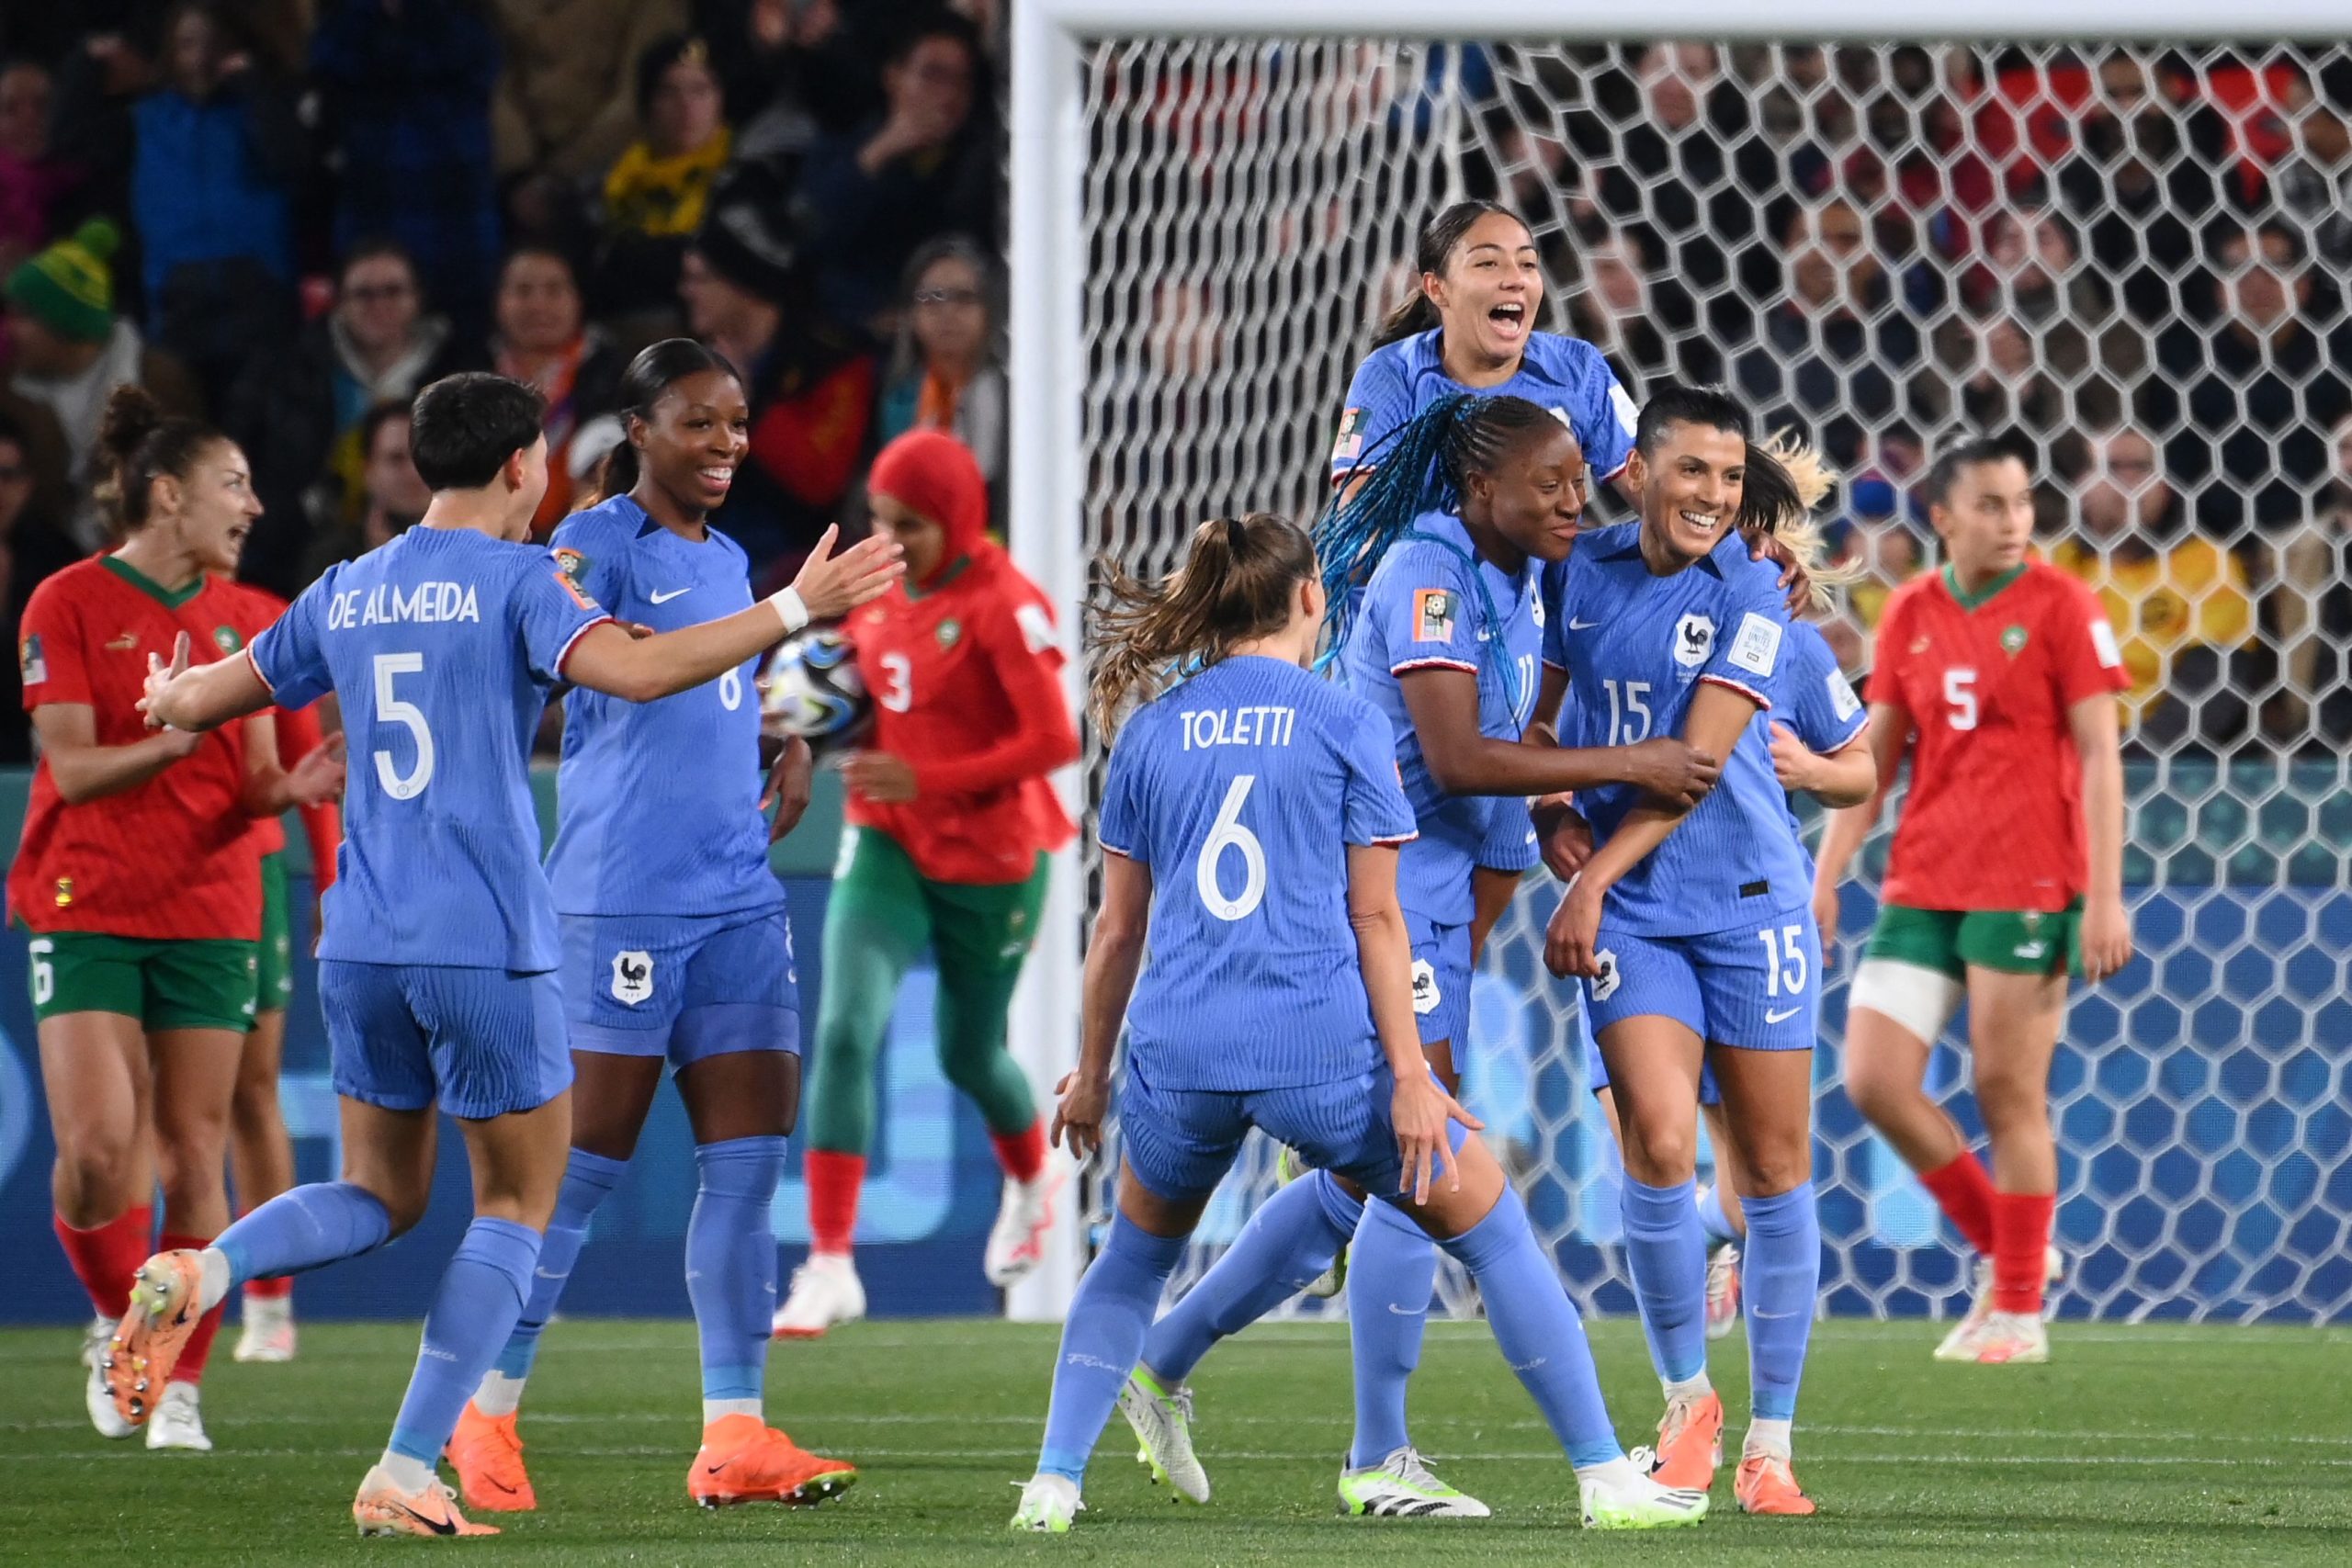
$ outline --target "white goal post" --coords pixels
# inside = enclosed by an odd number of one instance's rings
[[[1010,371],[1016,410],[1010,440],[1011,544],[1016,560],[1057,606],[1073,703],[1082,700],[1081,634],[1091,555],[1100,544],[1089,524],[1090,457],[1088,440],[1090,238],[1087,230],[1091,146],[1084,70],[1087,50],[1109,40],[1440,40],[1566,45],[1702,39],[1747,43],[1908,40],[2110,44],[2120,38],[2177,43],[2345,37],[2345,0],[2255,0],[2218,7],[2207,0],[1650,0],[1623,13],[1558,0],[1017,0],[1010,8]],[[1076,1059],[1086,872],[1081,844],[1056,856],[1040,937],[1013,1002],[1012,1038],[1034,1082],[1046,1093]],[[1023,1321],[1058,1319],[1084,1262],[1080,1203],[1061,1202],[1047,1266],[1010,1292],[1009,1314]],[[1064,782],[1074,814],[1091,827],[1084,775]],[[1335,402],[1311,412],[1327,434],[1339,412]],[[1279,498],[1234,494],[1232,505],[1279,504]],[[1311,456],[1306,478],[1321,481]]]

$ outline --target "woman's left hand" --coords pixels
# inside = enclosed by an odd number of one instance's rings
[[[1066,1075],[1056,1087],[1058,1100],[1048,1134],[1050,1144],[1064,1147],[1075,1157],[1082,1160],[1102,1146],[1102,1126],[1109,1107],[1110,1087],[1107,1078],[1092,1077],[1078,1070]]]
[[[904,804],[917,799],[916,775],[910,765],[894,755],[880,751],[865,750],[854,753],[843,761],[842,771],[845,786],[863,798],[876,805]]]
[[[775,807],[769,838],[772,843],[781,840],[797,826],[809,804],[813,791],[813,755],[806,739],[794,736],[787,737],[769,773],[760,804],[762,808]]]

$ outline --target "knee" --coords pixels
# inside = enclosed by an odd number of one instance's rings
[[[1743,1174],[1749,1197],[1765,1198],[1789,1192],[1809,1182],[1812,1177],[1809,1138],[1777,1140],[1764,1148],[1751,1150],[1743,1145]]]
[[[1849,1100],[1860,1113],[1874,1123],[1887,1120],[1924,1095],[1920,1084],[1889,1064],[1849,1053],[1843,1068],[1843,1080]]]
[[[235,1124],[242,1128],[272,1125],[282,1117],[277,1080],[275,1074],[240,1074],[233,1094],[232,1114]]]
[[[2028,1133],[2037,1126],[2047,1127],[2046,1086],[2028,1075],[2004,1070],[1984,1071],[1980,1065],[1975,1089],[1980,1113],[1989,1132]]]
[[[1695,1175],[1695,1130],[1669,1118],[1655,1118],[1634,1115],[1625,1120],[1623,1155],[1626,1172],[1632,1179],[1652,1187],[1674,1186]]]
[[[130,1178],[136,1143],[129,1130],[96,1126],[61,1129],[55,1164],[57,1183],[62,1190],[93,1201],[125,1184]],[[74,1223],[74,1216],[68,1214],[68,1223]]]

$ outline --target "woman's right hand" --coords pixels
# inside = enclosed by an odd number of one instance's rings
[[[893,540],[878,536],[868,537],[836,556],[831,552],[838,536],[838,527],[829,525],[792,583],[811,622],[836,618],[886,592],[904,573],[900,547]]]
[[[1722,761],[1676,737],[1654,737],[1623,749],[1626,753],[1623,781],[1684,808],[1695,806],[1715,784],[1722,772]]]

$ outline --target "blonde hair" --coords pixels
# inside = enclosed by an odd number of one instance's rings
[[[1315,552],[1307,533],[1285,517],[1263,513],[1206,521],[1196,526],[1183,566],[1158,581],[1140,581],[1107,555],[1097,558],[1106,601],[1094,606],[1087,643],[1094,657],[1089,682],[1090,713],[1102,736],[1110,737],[1129,703],[1148,701],[1164,691],[1173,676],[1220,662],[1236,644],[1277,631],[1289,623],[1296,587],[1316,575]]]
[[[1816,449],[1791,430],[1781,430],[1762,442],[1748,441],[1746,455],[1747,472],[1738,525],[1774,536],[1808,574],[1814,608],[1826,611],[1834,604],[1837,591],[1860,579],[1860,564],[1827,561],[1826,538],[1815,511],[1832,491],[1838,476]]]

